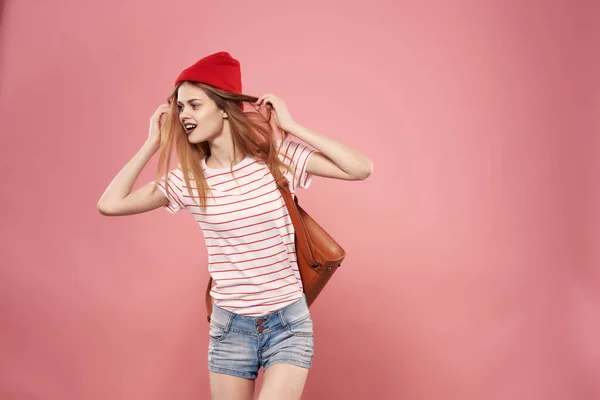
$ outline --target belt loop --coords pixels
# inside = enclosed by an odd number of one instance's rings
[[[281,322],[282,326],[287,329],[288,327],[288,323],[286,319],[284,314],[284,310],[282,309],[277,312],[277,313]]]
[[[226,332],[229,332],[230,329],[235,315],[233,312],[230,312],[228,316],[228,317],[225,328]]]

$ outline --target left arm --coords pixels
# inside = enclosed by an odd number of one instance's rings
[[[309,129],[298,124],[294,124],[286,129],[282,128],[303,141],[317,150],[308,160],[306,169],[307,173],[319,176],[338,179],[349,180],[363,180],[370,176],[373,170],[373,164],[368,158],[355,149],[351,148],[336,140]]]
[[[270,103],[274,109],[276,121],[279,127],[303,141],[318,151],[309,157],[306,169],[307,173],[324,177],[347,180],[363,180],[370,176],[373,171],[373,162],[357,150],[345,145],[339,141],[316,132],[297,123],[292,119],[283,100],[273,95],[267,94],[260,97],[256,104],[258,105]]]

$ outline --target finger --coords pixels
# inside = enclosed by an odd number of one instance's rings
[[[261,105],[264,106],[269,106],[267,105],[272,104],[272,99],[267,95],[265,95],[261,101]]]
[[[272,102],[274,100],[273,95],[269,94],[265,94],[261,96],[257,102],[258,105],[264,105],[268,102]]]
[[[164,113],[169,113],[170,111],[169,109],[161,107],[160,107],[156,110],[155,115],[162,115]]]

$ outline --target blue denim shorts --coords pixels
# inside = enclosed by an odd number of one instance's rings
[[[309,369],[311,367],[314,350],[313,327],[312,319],[308,308],[305,296],[300,299],[289,305],[271,313],[258,317],[245,316],[239,315],[214,305],[211,317],[209,335],[208,369],[214,372],[237,376],[248,379],[256,379],[261,365],[265,371],[272,365],[279,363],[287,363]]]

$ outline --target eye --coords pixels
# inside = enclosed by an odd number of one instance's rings
[[[192,105],[192,109],[194,109],[194,110],[200,106],[200,104],[192,104],[191,107]]]

